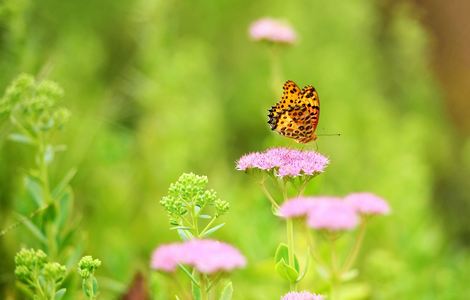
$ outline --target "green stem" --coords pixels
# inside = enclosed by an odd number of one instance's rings
[[[309,250],[310,254],[315,261],[320,265],[322,265],[323,264],[319,256],[316,254],[315,249],[316,244],[312,235],[309,228],[308,228],[306,224],[303,228],[304,228],[304,233],[306,237]]]
[[[201,232],[199,236],[198,236],[199,238],[203,236],[208,229],[209,229],[212,224],[212,223],[218,218],[214,216]]]
[[[288,248],[289,249],[288,254],[289,266],[296,268],[295,267],[295,260],[294,239],[293,220],[289,218],[286,221],[287,236]],[[291,283],[291,287],[290,285],[291,290],[295,290],[296,288],[296,283]]]
[[[272,88],[274,93],[277,94],[281,85],[282,85],[282,73],[279,54],[279,50],[281,50],[277,47],[278,46],[273,44],[268,46],[270,46],[270,56],[271,72]]]
[[[45,202],[45,204],[50,204],[52,201],[50,194],[49,179],[48,174],[47,163],[45,159],[46,147],[43,134],[39,134],[37,161],[39,172],[39,176],[42,184],[43,198]]]
[[[207,286],[208,286],[207,282],[207,278],[203,275],[205,274],[200,274],[200,284],[201,296],[201,300],[208,300],[209,298]]]
[[[295,252],[294,237],[293,220],[289,218],[286,221],[287,240],[289,252],[288,250],[288,263],[290,266],[295,268]],[[287,193],[287,187],[286,182],[283,180],[279,182],[281,186],[283,197],[283,202],[287,201],[288,196]],[[290,287],[291,290],[295,290],[297,285],[296,283],[292,283],[291,282]]]
[[[338,281],[337,268],[337,263],[338,265],[337,259],[336,238],[334,237],[330,237],[331,247],[331,271],[330,269],[331,275],[331,280],[330,284],[331,284],[330,294],[330,298],[331,300],[335,300],[336,298],[336,293]]]
[[[363,242],[366,231],[366,225],[367,221],[364,217],[361,222],[359,232],[357,236],[353,247],[351,252],[347,259],[343,269],[342,268],[342,272],[347,272],[353,265],[358,255]]]
[[[277,210],[279,207],[279,206],[272,195],[267,188],[265,184],[265,180],[263,179],[260,183],[262,190],[271,203],[274,209],[277,211]]]
[[[196,234],[194,235],[199,237],[199,233],[197,219],[194,215],[194,207],[195,206],[191,207],[189,211],[190,211],[190,216],[192,224],[192,227]]]
[[[299,197],[303,195],[305,189],[308,182],[308,180],[301,179],[302,181],[299,187],[298,194],[297,196]]]
[[[46,206],[52,206],[55,211],[56,215],[59,213],[58,205],[55,203],[51,193],[49,181],[48,166],[45,158],[46,150],[46,145],[44,133],[38,132],[38,144],[37,163],[39,171],[39,178],[41,182],[42,186],[43,200]],[[53,259],[55,259],[58,253],[58,247],[56,238],[57,232],[54,222],[52,222],[49,220],[45,220],[45,231],[47,238],[48,244],[47,242],[48,255]]]

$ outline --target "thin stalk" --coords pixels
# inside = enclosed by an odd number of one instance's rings
[[[330,236],[331,248],[331,271],[330,269],[331,274],[330,299],[333,300],[337,299],[336,295],[338,284],[338,273],[337,275],[338,267],[337,251],[336,244],[336,237],[334,237]]]
[[[280,61],[279,51],[280,49],[276,46],[278,45],[271,44],[269,48],[270,55],[271,73],[272,88],[274,93],[277,94],[282,83],[282,73]]]
[[[320,258],[316,253],[314,250],[316,245],[313,237],[308,227],[306,226],[304,226],[304,233],[306,237],[309,250],[310,254],[315,261],[319,264],[321,265],[323,264]]]
[[[300,185],[298,190],[298,194],[297,196],[299,197],[303,195],[305,189],[308,182],[308,180],[306,180],[302,179],[302,181]]]
[[[342,270],[342,272],[346,272],[352,267],[356,260],[362,245],[366,231],[366,225],[367,221],[364,217],[361,222],[359,232],[357,236],[353,247],[351,252],[350,253]]]
[[[199,236],[197,237],[202,237],[205,233],[210,227],[212,224],[217,218],[218,217],[213,217],[210,221],[201,232]]]
[[[43,198],[45,202],[45,204],[48,204],[52,202],[52,200],[50,194],[49,179],[47,165],[45,158],[46,147],[43,134],[40,134],[38,144],[38,151],[37,162],[39,170],[39,173],[40,179],[43,185],[42,189],[43,191]]]
[[[276,211],[279,207],[279,206],[272,195],[267,188],[265,184],[265,180],[263,179],[260,183],[262,190],[271,203],[272,205],[275,209]]]
[[[291,219],[287,219],[286,224],[287,222],[286,230],[287,228],[287,237],[289,249],[289,264],[290,266],[294,266],[295,262],[294,249],[294,242],[293,237],[294,239],[293,220]]]
[[[289,218],[286,221],[286,230],[287,236],[288,250],[289,248],[288,255],[288,263],[291,267],[295,267],[295,252],[294,237],[293,220]],[[282,190],[283,198],[283,202],[287,201],[288,196],[287,193],[287,189],[286,182],[282,180],[283,181],[279,181]],[[290,287],[291,290],[295,290],[297,285],[296,283],[292,283],[291,282]]]
[[[208,286],[207,279],[204,275],[205,274],[201,274],[200,277],[200,284],[201,296],[201,300],[209,300],[209,298],[207,286]]]
[[[43,200],[46,206],[52,205],[56,215],[59,213],[58,203],[55,202],[53,198],[51,193],[49,179],[48,168],[45,156],[46,152],[46,145],[44,133],[40,132],[38,134],[38,142],[37,163],[39,171],[39,178],[41,182],[42,186]],[[46,220],[45,226],[46,230],[45,231],[47,238],[47,243],[48,255],[53,259],[55,259],[59,251],[56,237],[57,231],[55,224],[51,220]]]

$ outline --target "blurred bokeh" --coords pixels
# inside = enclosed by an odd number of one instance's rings
[[[340,137],[319,137],[318,150],[331,158],[331,164],[325,173],[313,181],[306,193],[342,195],[358,191],[370,191],[382,196],[390,202],[394,214],[374,221],[368,232],[359,265],[361,288],[358,299],[464,299],[470,294],[470,198],[468,184],[470,177],[470,88],[470,25],[467,2],[367,0],[349,1],[332,0],[260,1],[105,0],[99,1],[5,0],[0,3],[0,87],[2,93],[11,80],[23,71],[58,82],[65,90],[64,105],[72,111],[72,121],[56,139],[68,145],[68,149],[52,166],[54,178],[59,179],[71,166],[79,169],[73,184],[85,252],[101,259],[104,264],[99,273],[104,299],[118,298],[137,272],[142,271],[148,279],[149,254],[158,244],[179,238],[168,229],[168,220],[158,202],[181,173],[190,171],[209,176],[209,185],[233,206],[224,219],[227,224],[216,237],[237,245],[249,260],[249,268],[234,274],[235,299],[277,299],[287,288],[273,272],[271,259],[279,241],[284,239],[283,223],[271,215],[269,205],[252,178],[234,169],[235,161],[245,153],[280,145],[296,147],[295,143],[271,132],[266,122],[266,110],[277,101],[282,87],[275,93],[272,88],[269,49],[266,45],[250,41],[247,32],[250,23],[261,17],[272,16],[289,22],[298,33],[299,42],[280,51],[283,80],[292,79],[300,85],[314,84],[321,99],[321,116],[318,133],[341,133]],[[27,166],[33,163],[26,148],[6,140],[8,125],[3,123],[0,128],[0,224],[2,228],[14,221],[13,211],[21,210],[22,176]],[[13,254],[29,240],[25,229],[20,227],[0,238],[0,298],[15,298]],[[314,282],[302,286],[310,289]]]

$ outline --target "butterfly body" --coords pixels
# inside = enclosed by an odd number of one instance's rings
[[[269,109],[268,122],[273,130],[284,136],[294,139],[300,143],[307,143],[318,138],[315,133],[319,120],[320,106],[319,97],[314,87],[309,85],[301,89],[292,81],[288,80],[283,87],[283,94],[280,101]]]

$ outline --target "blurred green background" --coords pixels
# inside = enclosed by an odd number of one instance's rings
[[[318,133],[341,133],[341,137],[319,137],[318,150],[332,159],[329,168],[310,185],[306,193],[342,195],[358,191],[370,191],[385,197],[392,206],[393,215],[375,220],[368,233],[359,263],[360,278],[366,299],[466,299],[470,293],[469,216],[470,142],[466,120],[470,114],[463,109],[451,111],[464,93],[448,93],[464,87],[467,81],[451,86],[442,80],[446,73],[467,79],[469,74],[433,64],[442,40],[426,16],[422,1],[320,1],[316,0],[278,1],[223,0],[219,1],[144,0],[61,1],[3,0],[0,4],[0,86],[1,93],[17,74],[26,72],[58,82],[66,90],[64,105],[72,111],[72,120],[57,139],[69,146],[52,167],[52,176],[58,180],[70,167],[77,167],[78,173],[72,183],[86,253],[104,261],[99,273],[104,299],[118,298],[138,270],[148,274],[149,253],[159,244],[179,239],[168,227],[168,220],[158,201],[183,171],[208,175],[210,186],[233,206],[224,218],[227,224],[215,237],[235,244],[248,257],[249,267],[234,274],[235,299],[276,299],[288,289],[273,272],[271,259],[279,241],[284,240],[284,224],[271,215],[269,205],[252,178],[234,169],[235,161],[245,153],[279,145],[298,146],[268,130],[266,112],[282,92],[272,90],[269,49],[264,45],[250,41],[247,32],[250,23],[260,17],[271,16],[289,21],[300,37],[295,46],[283,48],[280,54],[284,80],[291,79],[301,85],[314,84],[321,98],[321,116]],[[14,221],[13,211],[21,210],[22,177],[31,160],[25,147],[6,140],[8,124],[2,124],[0,146],[0,224],[3,229]],[[14,288],[13,255],[23,245],[28,245],[28,234],[21,226],[0,238],[0,299],[20,298]],[[464,47],[451,41],[446,47]],[[312,289],[313,281],[301,287]]]

